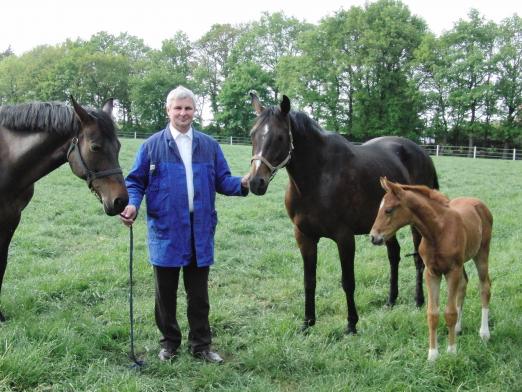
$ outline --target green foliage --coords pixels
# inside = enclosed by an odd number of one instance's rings
[[[197,362],[186,351],[187,326],[183,288],[180,284],[178,320],[185,335],[179,358],[170,364],[158,361],[159,335],[154,322],[154,277],[147,260],[145,216],[141,213],[134,228],[134,291],[136,352],[147,364],[141,372],[129,369],[128,266],[128,231],[116,217],[107,217],[83,181],[74,177],[66,165],[38,182],[34,198],[24,212],[20,226],[14,237],[0,303],[9,320],[0,326],[0,391],[326,391],[515,391],[520,389],[522,337],[522,298],[520,294],[522,241],[519,181],[522,162],[440,157],[435,159],[442,191],[451,197],[466,195],[478,196],[490,206],[495,219],[490,264],[492,282],[491,317],[492,339],[487,343],[481,342],[478,333],[481,318],[477,273],[471,262],[466,266],[470,281],[464,310],[462,335],[458,337],[458,352],[455,356],[444,353],[447,339],[442,315],[438,331],[442,357],[433,365],[426,362],[428,343],[425,309],[414,308],[415,272],[412,260],[403,256],[399,276],[400,293],[397,306],[390,310],[384,306],[388,290],[389,270],[385,248],[372,246],[366,236],[358,236],[355,267],[357,287],[356,296],[360,319],[358,336],[345,336],[346,302],[340,283],[341,272],[335,243],[324,238],[320,243],[317,276],[317,323],[306,335],[300,332],[304,301],[302,261],[283,202],[287,177],[284,171],[277,174],[264,197],[237,198],[217,196],[219,219],[216,235],[216,262],[210,273],[211,322],[214,347],[227,359],[223,367]],[[251,151],[247,146],[222,146],[234,174],[241,175],[248,170]],[[127,173],[141,140],[122,140],[120,162]],[[408,228],[398,232],[403,255],[411,252],[412,246]],[[444,307],[445,283],[440,296]]]

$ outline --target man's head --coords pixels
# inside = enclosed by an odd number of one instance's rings
[[[185,133],[190,129],[195,112],[195,96],[192,91],[182,86],[178,86],[168,94],[166,101],[166,109],[171,125],[179,131]]]

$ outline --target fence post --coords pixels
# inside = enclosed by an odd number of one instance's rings
[[[476,153],[477,149],[475,145],[473,148],[473,156],[474,160],[476,157]]]
[[[513,160],[516,160],[516,149],[513,149]]]
[[[233,145],[233,136],[230,136],[230,145]]]
[[[436,148],[436,155],[438,158],[439,154],[439,146],[437,143]]]

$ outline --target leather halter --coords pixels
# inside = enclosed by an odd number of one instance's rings
[[[85,173],[85,179],[90,189],[93,180],[113,175],[119,174],[124,175],[120,167],[101,171],[93,171],[89,169],[84,160],[81,154],[80,149],[78,145],[79,140],[78,137],[74,137],[71,141],[67,154],[67,160],[69,160],[70,154],[75,153],[78,162],[83,169]]]
[[[270,163],[267,159],[263,157],[258,155],[254,155],[251,159],[251,163],[258,160],[265,164],[269,168],[270,172],[270,177],[268,181],[270,182],[276,174],[278,170],[285,167],[291,159],[291,155],[294,149],[292,131],[291,133],[291,128],[290,117],[288,120],[288,128],[290,144],[288,155],[286,157],[282,162],[275,166]]]

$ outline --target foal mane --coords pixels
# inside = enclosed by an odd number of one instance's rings
[[[402,189],[414,192],[416,194],[426,198],[444,206],[448,207],[450,201],[448,197],[439,191],[428,187],[423,185],[401,185]]]
[[[34,102],[16,105],[10,105],[0,106],[0,126],[16,131],[55,133],[61,135],[68,135],[72,133],[77,133],[81,127],[81,122],[77,119],[73,109],[65,104],[57,102]],[[115,137],[114,125],[111,118],[103,112],[90,108],[85,108],[88,113],[101,123],[100,128],[108,137]]]

